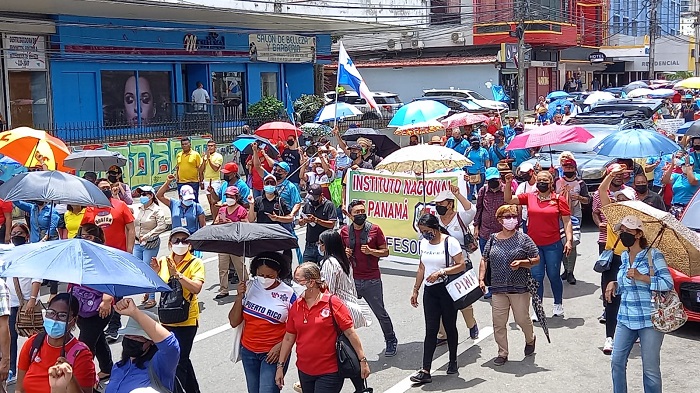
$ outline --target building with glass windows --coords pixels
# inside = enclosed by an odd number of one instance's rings
[[[610,37],[621,35],[636,37],[641,37],[649,34],[649,28],[650,0],[609,0]],[[658,4],[657,9],[657,16],[660,28],[659,35],[666,36],[664,35],[675,36],[680,34],[680,17],[682,5],[688,1],[682,0],[657,0]]]

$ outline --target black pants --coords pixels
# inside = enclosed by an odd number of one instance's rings
[[[449,352],[449,362],[456,362],[457,357],[458,335],[458,330],[456,326],[457,316],[457,311],[454,307],[454,302],[443,283],[439,283],[424,287],[423,304],[425,323],[425,332],[423,362],[423,369],[430,372],[434,353],[437,343],[436,338],[439,330],[441,319],[446,332]]]
[[[606,337],[614,337],[615,330],[617,323],[617,317],[620,305],[620,295],[612,297],[611,303],[604,300],[604,302],[606,317]],[[617,255],[613,255],[610,270],[606,271],[601,274],[601,288],[604,295],[609,282],[617,280],[617,275],[621,266],[621,257]]]
[[[176,372],[176,376],[184,388],[186,393],[200,393],[198,382],[195,373],[190,357],[191,352],[196,334],[199,326],[187,326],[181,327],[165,326],[165,328],[172,332],[178,340],[180,347],[180,357]]]
[[[121,322],[121,316],[119,313],[113,312],[109,320],[109,322],[106,331],[111,333],[115,333],[116,332],[122,327]],[[114,302],[118,302],[124,298],[121,297],[115,297]]]
[[[325,374],[316,376],[308,375],[298,370],[299,378],[303,393],[340,393],[343,387],[344,379],[339,376],[338,373]]]
[[[102,318],[99,315],[88,318],[79,317],[77,323],[80,330],[79,340],[87,345],[92,353],[97,358],[101,372],[110,374],[113,366],[112,355],[105,336],[104,330],[110,319],[111,315],[106,318]]]

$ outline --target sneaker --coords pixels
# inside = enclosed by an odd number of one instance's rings
[[[537,315],[534,311],[531,316],[531,320],[534,322],[539,322],[539,320]]]
[[[524,350],[524,354],[526,357],[532,355],[535,351],[536,338],[535,336],[531,344],[526,344]]]
[[[571,285],[576,285],[577,282],[572,272],[568,273],[566,278],[567,282]]]
[[[600,317],[598,317],[598,320],[600,324],[605,324],[606,322],[606,313],[604,309]]]
[[[553,311],[553,316],[558,317],[564,317],[564,312],[563,305],[561,304],[554,304]]]
[[[458,366],[456,361],[454,362],[449,362],[448,367],[446,372],[448,375],[451,374],[457,374],[458,372]]]
[[[568,274],[565,270],[560,276],[562,281],[563,281],[567,280]]]
[[[120,336],[118,332],[106,331],[105,333],[105,337],[108,343],[110,343],[110,344],[115,342],[119,339],[119,335]]]
[[[499,356],[495,359],[494,360],[494,364],[497,366],[502,366],[508,361],[507,357],[503,357]]]
[[[6,382],[8,386],[11,385],[15,384],[17,380],[17,377],[14,372],[10,370]]]
[[[219,300],[225,298],[229,296],[229,293],[218,293],[214,298],[214,300]]]
[[[392,357],[396,355],[397,353],[397,347],[398,341],[395,337],[394,339],[386,341],[386,346],[384,356],[387,357]]]
[[[490,299],[492,298],[492,294],[489,289],[485,295],[484,293],[484,299]]]
[[[611,337],[607,337],[605,340],[605,342],[603,348],[603,353],[606,355],[611,355],[611,354],[613,350],[613,338]]]
[[[302,389],[300,382],[295,382],[293,385],[293,390],[296,392],[301,393],[303,392]]]
[[[432,379],[430,373],[423,370],[419,370],[416,374],[410,377],[410,381],[416,383],[420,384],[431,383]]]
[[[437,338],[436,341],[436,347],[442,346],[447,344],[447,339],[445,338]]]
[[[478,339],[479,335],[479,331],[478,324],[474,323],[476,324],[471,328],[469,330],[471,339],[474,340]]]

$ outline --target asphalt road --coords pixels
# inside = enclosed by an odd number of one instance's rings
[[[586,232],[584,227],[576,271],[577,285],[564,284],[564,298],[565,318],[548,319],[552,343],[548,344],[539,325],[534,326],[538,337],[536,355],[523,359],[524,338],[511,318],[509,337],[510,361],[502,367],[493,366],[492,361],[497,354],[497,348],[492,336],[490,303],[483,299],[474,305],[475,313],[481,332],[479,340],[470,340],[465,324],[459,319],[460,344],[458,351],[459,375],[445,375],[447,363],[446,347],[439,347],[435,353],[433,383],[418,387],[413,387],[408,378],[421,365],[424,329],[422,309],[410,307],[409,299],[416,267],[389,262],[382,262],[385,301],[399,340],[398,355],[392,358],[383,357],[384,343],[379,323],[358,330],[372,371],[369,382],[374,391],[396,393],[420,391],[521,392],[608,392],[612,390],[609,357],[603,354],[604,328],[597,319],[602,310],[598,274],[591,269],[597,256],[596,232]],[[202,314],[192,358],[202,392],[211,393],[246,392],[242,365],[229,362],[232,334],[226,317],[235,297],[214,301],[218,286],[217,258],[215,254],[205,253],[206,281],[199,298]],[[677,393],[700,390],[700,377],[694,373],[700,360],[700,324],[688,323],[678,331],[666,336],[662,348],[662,372],[665,392]],[[628,364],[629,392],[642,392],[641,359],[637,346],[633,351]],[[286,376],[284,392],[293,392],[292,384],[299,379],[293,363]],[[552,299],[546,282],[545,311],[551,315]],[[119,343],[111,346],[114,358],[119,358],[121,351]],[[353,392],[352,384],[347,380],[343,392]],[[167,242],[163,243],[160,255],[167,253]],[[304,229],[298,232],[303,245]]]

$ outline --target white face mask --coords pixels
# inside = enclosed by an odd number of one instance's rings
[[[507,219],[503,219],[503,227],[507,230],[513,230],[517,227],[518,223],[518,219],[516,218],[505,218]]]
[[[236,204],[237,203],[236,200],[231,198],[232,197],[226,197],[228,198],[225,203],[226,203],[227,206],[232,206]]]
[[[271,278],[260,276],[256,276],[256,278],[261,285],[266,289],[270,287],[275,284],[277,280],[273,278]]]
[[[174,254],[179,255],[181,256],[186,254],[189,250],[189,245],[185,244],[175,244],[171,246],[171,248]]]
[[[324,173],[325,172],[323,168],[321,167],[317,167],[315,170],[316,173],[319,174],[319,175]]]

